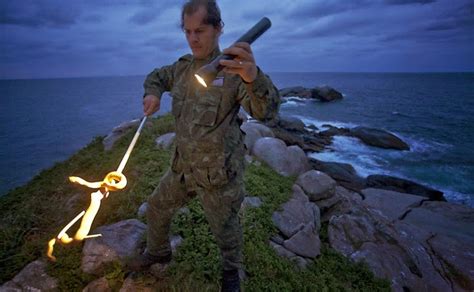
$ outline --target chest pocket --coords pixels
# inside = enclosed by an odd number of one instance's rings
[[[217,121],[221,103],[222,97],[222,92],[220,88],[214,87],[209,87],[208,89],[198,94],[198,98],[196,102],[193,107],[193,113],[192,111],[193,118],[192,120],[194,124],[204,126],[211,127],[215,125]]]
[[[184,88],[178,87],[174,87],[170,93],[170,94],[172,98],[172,113],[173,115],[176,119],[180,117],[184,104],[185,95],[185,91]]]

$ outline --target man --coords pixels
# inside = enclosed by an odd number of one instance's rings
[[[236,59],[220,61],[225,67],[214,83],[206,88],[199,84],[193,75],[197,70],[220,54],[218,42],[223,26],[220,15],[220,11],[215,1],[207,0],[189,0],[182,8],[181,25],[193,54],[182,56],[176,63],[155,70],[147,76],[144,86],[145,92],[143,102],[145,115],[150,115],[159,110],[161,94],[165,91],[170,91],[172,98],[172,113],[175,117],[176,129],[176,146],[172,160],[171,167],[162,178],[159,185],[149,198],[147,214],[148,228],[147,251],[130,263],[130,268],[137,270],[144,269],[155,263],[168,263],[171,259],[171,250],[168,236],[171,220],[174,213],[196,195],[199,199],[221,252],[223,263],[222,290],[227,291],[239,291],[240,287],[238,272],[242,267],[242,234],[238,213],[244,194],[243,176],[245,148],[240,127],[242,121],[238,116],[240,105],[256,119],[264,121],[273,119],[277,113],[279,105],[279,94],[269,78],[257,67],[249,43],[237,43],[222,52],[235,55]]]

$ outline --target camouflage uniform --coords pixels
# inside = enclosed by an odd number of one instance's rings
[[[198,60],[187,54],[173,64],[155,70],[147,76],[144,86],[146,95],[150,94],[159,97],[166,91],[170,91],[172,98],[172,113],[175,117],[176,129],[175,147],[171,167],[163,177],[149,199],[149,207],[147,212],[148,230],[147,248],[150,254],[159,256],[169,254],[170,248],[168,235],[171,220],[176,211],[194,197],[198,196],[212,231],[221,250],[224,270],[240,268],[242,263],[242,232],[238,216],[238,212],[244,196],[243,178],[245,147],[243,141],[244,133],[239,129],[242,121],[238,116],[241,104],[250,115],[259,120],[268,120],[274,118],[277,113],[280,102],[278,92],[269,78],[258,69],[257,79],[250,84],[243,83],[241,76],[221,73],[221,86],[210,86],[206,88],[199,84],[193,74],[221,52],[217,48],[207,60]]]

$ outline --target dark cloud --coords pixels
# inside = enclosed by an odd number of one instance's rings
[[[332,15],[341,13],[346,11],[358,9],[362,9],[366,7],[372,3],[368,0],[353,0],[349,1],[345,0],[338,0],[336,1],[320,1],[310,2],[306,4],[298,6],[289,12],[289,17],[293,17],[300,18],[302,17],[311,19],[324,17]]]
[[[385,0],[384,2],[391,5],[401,5],[418,4],[428,4],[436,2],[436,0]]]
[[[55,0],[44,3],[41,1],[31,1],[2,1],[0,9],[0,24],[19,25],[17,26],[36,27],[43,26],[63,28],[64,27],[68,27],[76,23],[81,13],[81,9],[73,3],[69,3],[65,6],[63,1],[59,1]]]
[[[154,10],[150,9],[144,9],[130,17],[130,22],[131,22],[138,25],[145,25],[150,23],[157,19],[159,15]]]

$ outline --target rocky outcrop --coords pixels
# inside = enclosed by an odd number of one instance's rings
[[[330,177],[324,173],[316,170],[311,170],[299,176],[296,182],[296,184],[300,186],[308,197],[310,201],[314,202],[319,201],[330,198],[335,194],[336,182]]]
[[[305,172],[310,169],[310,165],[306,156],[302,149],[297,146],[291,146],[287,147],[283,141],[275,138],[265,137],[257,140],[252,150],[253,154],[259,159],[267,163],[267,164],[281,175],[288,176],[298,175]]]
[[[140,123],[140,119],[137,119],[126,122],[125,122],[114,128],[113,128],[112,132],[107,135],[104,139],[103,141],[104,149],[107,151],[111,149],[118,140],[122,137],[129,131],[133,129],[137,129]],[[147,125],[151,122],[147,121],[146,123]]]
[[[296,261],[300,267],[304,267],[309,262],[305,259],[310,259],[314,258],[320,254],[321,243],[319,237],[319,232],[321,224],[320,219],[320,213],[318,208],[315,204],[310,202],[308,198],[303,191],[298,185],[293,185],[293,197],[287,202],[281,206],[281,211],[277,211],[273,213],[272,218],[273,222],[280,232],[280,236],[274,236],[270,244],[279,255]]]
[[[309,161],[313,169],[323,172],[328,175],[333,179],[340,185],[348,189],[355,191],[359,191],[365,187],[365,179],[357,175],[355,170],[351,164],[342,163],[334,162],[328,162],[310,158]]]
[[[328,86],[319,86],[321,87],[317,87],[312,90],[312,97],[324,102],[328,102],[338,100],[343,98],[343,95],[335,89]]]
[[[365,262],[376,276],[391,280],[393,291],[458,291],[469,290],[474,287],[474,244],[474,233],[467,229],[474,224],[474,214],[471,208],[440,202],[429,202],[423,197],[397,193],[385,190],[367,189],[362,192],[366,200],[356,200],[346,197],[337,204],[329,221],[328,232],[331,247],[353,260]]]
[[[372,146],[388,149],[405,150],[410,150],[409,145],[393,134],[383,130],[379,129],[364,127],[356,127],[350,130],[350,134],[353,136],[358,138],[366,144]]]
[[[173,132],[159,136],[155,141],[156,145],[161,148],[164,149],[169,150],[174,142],[176,134]]]
[[[316,87],[312,89],[299,86],[294,87],[290,87],[281,89],[279,91],[281,97],[297,97],[309,99],[315,99],[319,100],[323,102],[335,101],[343,98],[342,94],[333,88],[328,86],[324,86]]]
[[[122,261],[136,253],[138,249],[143,236],[146,230],[146,225],[136,219],[130,219],[124,221],[118,222],[114,224],[106,226],[102,226],[93,231],[91,234],[102,234],[102,236],[88,239],[86,241],[83,250],[83,254],[81,268],[85,273],[94,274],[100,274],[103,270],[106,264],[115,261]]]
[[[47,263],[41,260],[37,260],[30,263],[11,280],[0,286],[0,292],[27,291],[59,291],[58,286],[58,281],[47,274],[46,271]]]
[[[255,143],[258,139],[265,137],[275,137],[275,136],[271,129],[264,125],[258,122],[245,122],[240,127],[242,131],[246,134],[244,139],[244,143],[247,148],[248,152],[248,153],[252,153],[252,150]]]
[[[95,280],[89,283],[82,291],[83,292],[111,292],[113,291],[108,282],[105,276]]]
[[[408,180],[391,176],[383,175],[369,175],[366,180],[366,187],[373,188],[385,189],[394,191],[399,192],[412,194],[425,197],[431,200],[438,201],[446,201],[442,192],[422,185]]]

